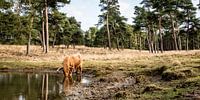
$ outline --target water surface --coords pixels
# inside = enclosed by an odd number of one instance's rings
[[[62,74],[58,74],[52,73],[54,74],[44,73],[0,73],[0,99],[3,100],[61,100],[65,98],[70,98],[71,95],[73,99],[72,91],[74,95],[77,89],[81,86],[87,85],[90,82],[87,79],[82,77],[82,78],[81,82],[78,81],[78,77],[73,77],[73,80],[69,80],[68,78],[64,78]]]

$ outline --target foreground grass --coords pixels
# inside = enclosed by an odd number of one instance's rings
[[[57,68],[61,66],[61,63],[59,62],[30,62],[16,61],[11,61],[7,62],[0,62],[0,67],[1,65],[0,69],[6,69],[4,68],[9,69],[23,69],[30,68],[34,69],[49,68]]]
[[[116,51],[111,51],[105,50],[101,48],[86,48],[68,49],[64,50],[54,49],[48,54],[44,54],[38,51],[38,47],[35,47],[35,52],[29,56],[24,56],[22,47],[13,47],[14,48],[18,48],[17,51],[12,51],[12,47],[4,46],[0,46],[0,70],[9,70],[28,69],[38,70],[45,69],[54,70],[62,65],[62,60],[66,55],[74,53],[73,51],[79,52],[82,56],[84,61],[83,66],[83,71],[86,73],[91,70],[97,79],[99,78],[101,81],[105,81],[105,77],[110,77],[110,80],[113,76],[113,73],[116,72],[123,73],[122,77],[133,77],[136,81],[133,87],[126,89],[121,92],[117,93],[114,97],[125,99],[167,99],[194,98],[198,98],[200,95],[200,79],[200,51],[192,51],[184,52],[186,51],[176,52],[166,52],[163,54],[150,54],[146,51],[140,52],[132,50]],[[62,53],[66,51],[68,53]]]

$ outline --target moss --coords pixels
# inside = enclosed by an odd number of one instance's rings
[[[189,78],[184,81],[180,82],[181,83],[176,86],[178,88],[182,88],[195,87],[200,87],[200,77],[199,76],[195,77]]]
[[[153,87],[151,86],[150,90],[152,91],[144,92],[141,96],[142,98],[140,99],[149,100],[156,100],[154,99],[163,100],[172,100],[177,99],[175,100],[179,99],[177,100],[183,100],[183,96],[193,91],[195,89],[193,88],[189,88],[191,87],[185,88],[177,88],[175,87],[163,88],[156,86],[153,85]],[[147,86],[148,88],[150,87],[148,86]],[[155,89],[159,88],[158,89],[158,90]]]
[[[166,71],[162,73],[162,78],[163,80],[168,81],[180,79],[184,78],[187,76],[182,72],[170,71]]]
[[[149,75],[154,76],[161,75],[164,71],[168,69],[168,67],[164,65],[160,67],[150,68],[148,69],[143,72],[145,75]]]

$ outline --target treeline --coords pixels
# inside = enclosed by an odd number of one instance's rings
[[[70,0],[0,0],[0,44],[12,44],[27,45],[27,54],[31,53],[30,52],[30,44],[38,45],[42,46],[44,52],[48,53],[49,45],[51,46],[63,44],[69,47],[69,45],[73,45],[74,48],[76,44],[77,45],[84,45],[92,47],[102,47],[112,49],[120,49],[127,48],[141,50],[148,50],[153,53],[161,51],[162,52],[166,50],[185,50],[200,49],[200,20],[196,16],[196,12],[197,8],[195,8],[190,0],[141,0],[141,6],[136,6],[132,13],[136,16],[133,17],[134,20],[132,25],[126,23],[127,20],[128,19],[121,15],[119,8],[120,8],[118,0],[100,0],[100,5],[102,13],[99,16],[99,20],[96,26],[91,27],[85,33],[81,28],[81,22],[79,22],[73,17],[69,17],[64,13],[57,10],[67,4],[70,4]]]
[[[200,47],[200,31],[199,33],[200,26],[200,22],[199,18],[196,18],[196,9],[193,5],[191,0],[145,0],[141,1],[142,7],[135,6],[135,13],[136,17],[134,17],[135,29],[141,32],[145,32],[146,34],[146,38],[148,43],[148,47],[151,53],[152,52],[156,52],[160,50],[162,52],[165,50],[184,50],[199,49]]]
[[[118,0],[111,0],[113,2],[109,2],[110,0],[100,0],[100,5],[102,13],[99,17],[100,17],[99,24],[103,26],[99,28],[101,29],[90,28],[90,30],[86,32],[86,45],[91,46],[102,46],[112,48],[132,48],[142,50],[147,49],[153,53],[162,52],[168,50],[191,50],[200,48],[200,19],[196,17],[197,8],[195,8],[190,0],[141,0],[141,6],[136,6],[134,13],[135,17],[133,17],[134,21],[133,20],[133,25],[128,25],[126,22],[126,18],[120,15],[119,8]]]
[[[65,13],[60,12],[58,9],[66,4],[70,4],[70,1],[66,0],[1,0],[0,3],[0,43],[3,44],[8,44],[27,45],[27,56],[30,52],[30,45],[40,45],[43,47],[43,51],[47,54],[49,50],[49,46],[55,47],[54,46],[54,45],[59,44],[64,44],[68,47],[72,43],[74,47],[75,45],[76,44],[83,44],[83,32],[81,29],[81,23],[76,20],[75,17],[67,17]]]

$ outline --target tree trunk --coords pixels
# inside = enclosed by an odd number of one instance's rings
[[[163,38],[161,30],[162,25],[161,27],[162,17],[163,16],[159,16],[159,29],[160,41],[160,49],[162,54],[163,52]]]
[[[178,36],[179,44],[179,50],[182,50],[182,44],[180,35]]]
[[[119,39],[118,38],[116,39],[117,45],[117,50],[119,50]]]
[[[154,53],[157,53],[157,45],[156,36],[155,29],[152,23],[152,45],[154,49]]]
[[[56,33],[55,33],[53,41],[52,48],[54,48],[56,39]]]
[[[189,47],[188,49],[189,39],[188,41],[189,35],[189,14],[188,13],[189,11],[187,9],[187,16],[188,14],[187,18],[188,16],[187,23],[187,31],[186,35],[187,33],[186,38],[186,51],[188,51]]]
[[[132,42],[132,39],[130,35],[129,40],[129,49],[133,48],[132,47],[132,43],[131,45]]]
[[[109,50],[111,50],[111,43],[110,36],[109,25],[109,21],[108,17],[109,19],[108,13],[109,15],[109,11],[108,10],[106,17],[106,23],[107,29],[108,41]],[[109,6],[108,2],[107,1],[107,6]]]
[[[27,46],[27,51],[26,55],[29,55],[30,53],[30,48],[31,36],[31,31],[29,31],[28,41]]]
[[[138,43],[137,42],[137,34],[134,34],[134,46],[136,50],[137,48],[136,47]]]
[[[188,51],[188,34],[186,37],[186,51]]]
[[[45,53],[48,53],[49,49],[49,39],[48,26],[48,9],[47,0],[45,0],[45,11],[46,25],[46,46]]]
[[[151,38],[150,33],[150,28],[148,24],[148,34],[147,39],[149,48],[149,52],[152,53],[151,43],[151,39],[149,38]]]
[[[106,25],[108,37],[108,47],[110,51],[111,49],[111,45],[110,34],[109,25],[108,21],[110,21],[108,19],[109,15],[108,17],[109,11],[108,10],[110,9],[107,9],[106,21]],[[107,7],[109,7],[109,5],[108,2],[109,4],[108,0],[107,1]]]
[[[43,9],[42,14],[42,40],[43,52],[45,52],[46,46],[45,42],[46,44],[45,33],[45,9]]]
[[[174,40],[174,44],[173,42],[174,46],[174,49],[177,50],[178,50],[177,41],[177,39],[175,29],[174,23],[171,13],[169,14],[170,16],[170,18],[172,26],[172,35],[173,33],[172,37]]]
[[[29,55],[30,54],[30,50],[31,36],[32,28],[34,17],[34,12],[31,6],[32,13],[31,11],[29,26],[29,31],[28,40],[27,47],[27,51],[26,55]],[[29,1],[29,5],[32,6],[31,3],[31,1]]]
[[[139,49],[140,53],[142,49],[142,41],[141,37],[141,33],[140,31],[139,42]]]
[[[149,33],[150,37],[149,39],[150,39],[151,52],[154,53],[155,49],[154,51],[154,40],[153,42],[154,38],[153,33],[154,35],[153,31],[154,33],[153,28],[153,26],[149,25],[150,29],[150,35]]]
[[[197,39],[197,49],[200,49],[200,36],[198,36]]]

